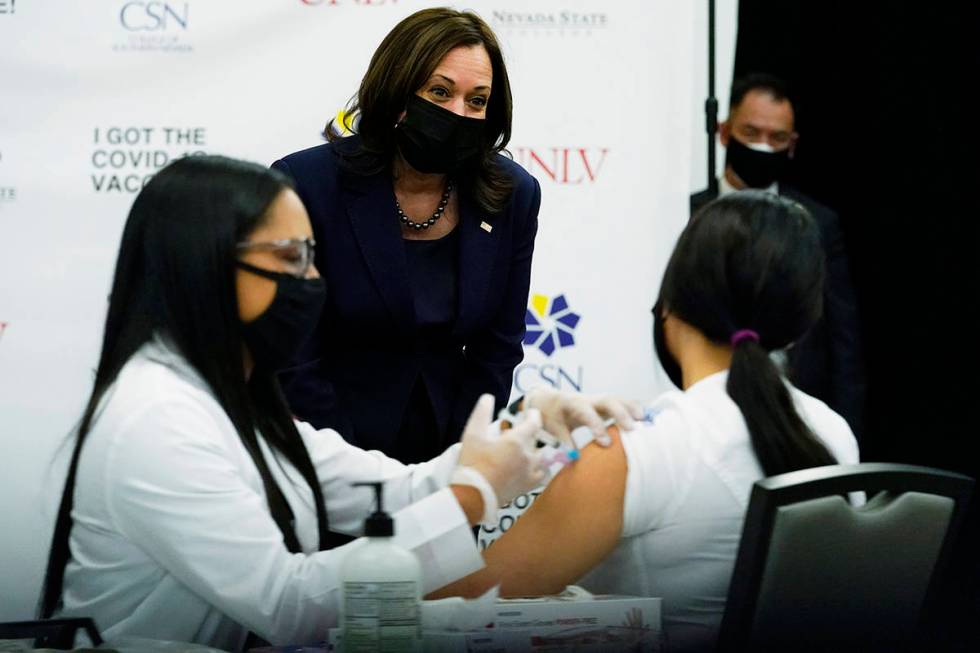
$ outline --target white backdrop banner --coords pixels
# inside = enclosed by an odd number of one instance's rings
[[[147,179],[170,160],[194,152],[222,153],[268,164],[283,155],[321,142],[320,131],[355,92],[376,44],[401,18],[423,7],[444,4],[419,0],[95,0],[0,0],[0,276],[0,621],[30,618],[38,592],[53,519],[50,496],[56,498],[65,477],[57,449],[66,442],[90,391],[118,241],[131,202]],[[693,178],[691,150],[701,123],[699,80],[703,79],[703,17],[685,0],[470,0],[459,8],[478,11],[501,37],[515,95],[512,156],[542,182],[542,202],[527,320],[526,357],[515,373],[516,393],[537,385],[649,398],[665,387],[652,350],[650,310],[668,254],[687,217],[687,199]]]

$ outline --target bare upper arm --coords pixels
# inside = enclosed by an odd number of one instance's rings
[[[437,591],[432,597],[460,595],[476,597],[499,582],[502,596],[526,596],[556,593],[580,578],[613,550],[621,537],[627,464],[624,450],[618,432],[611,428],[613,443],[606,449],[592,443],[583,450],[580,460],[561,471],[520,519],[484,553],[486,568]]]

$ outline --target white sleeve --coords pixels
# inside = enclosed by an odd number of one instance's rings
[[[815,434],[829,450],[839,464],[855,464],[859,462],[859,453],[858,444],[853,432],[845,419],[839,414],[821,401],[803,394],[796,390],[797,408]]]
[[[361,536],[365,519],[374,508],[374,491],[367,487],[351,487],[352,482],[384,481],[384,509],[395,516],[395,540],[402,546],[413,551],[421,562],[427,592],[443,586],[483,567],[483,560],[476,547],[472,529],[454,494],[448,489],[449,479],[459,460],[460,444],[454,444],[438,457],[423,463],[406,465],[378,451],[366,451],[351,444],[331,429],[317,430],[307,423],[297,423],[320,481],[332,531]]]
[[[455,444],[438,457],[424,463],[407,465],[389,457],[379,451],[366,451],[349,443],[336,432],[330,429],[317,430],[307,423],[296,422],[309,454],[322,488],[330,521],[331,530],[352,535],[362,535],[364,518],[373,510],[374,494],[370,487],[350,487],[355,482],[384,481],[384,506],[386,511],[394,513],[422,498],[448,486],[450,476],[458,463],[460,444]]]
[[[860,462],[858,443],[850,427],[844,418],[829,407],[821,403],[818,408],[822,409],[814,412],[818,414],[810,424],[818,437],[822,441],[839,464],[856,464]],[[849,499],[852,505],[856,507],[864,505],[867,501],[866,492],[849,492]]]
[[[688,485],[692,476],[692,458],[689,444],[684,436],[687,428],[676,411],[666,409],[659,412],[654,423],[650,425],[644,425],[623,434],[622,441],[626,455],[628,467],[624,501],[623,532],[624,537],[640,534],[660,526],[673,515],[683,496],[682,488]]]
[[[275,644],[318,642],[338,620],[339,568],[344,555],[362,540],[331,550],[310,555],[288,552],[261,493],[246,482],[237,463],[244,452],[229,447],[221,426],[201,405],[191,400],[161,403],[130,418],[108,451],[106,489],[108,511],[118,530],[171,575],[224,614]],[[483,565],[460,507],[447,489],[396,515],[397,525],[405,534],[397,538],[420,550],[423,563],[433,556],[455,559],[455,569],[463,575]],[[329,482],[331,472],[340,476],[340,468],[318,467],[331,493],[349,492]],[[446,582],[444,578],[426,579],[424,592]],[[463,528],[469,537],[467,543],[446,533]],[[436,516],[441,523],[430,528],[428,520]]]

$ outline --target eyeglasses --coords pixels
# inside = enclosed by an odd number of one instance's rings
[[[238,243],[236,248],[240,251],[273,251],[284,264],[283,272],[301,278],[305,278],[314,260],[316,242],[312,237],[303,239],[288,239],[256,242],[250,241]]]

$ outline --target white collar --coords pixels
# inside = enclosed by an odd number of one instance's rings
[[[737,191],[741,190],[734,187],[728,180],[724,172],[724,170],[719,179],[719,196],[724,196]],[[779,195],[779,187],[778,182],[774,182],[769,186],[763,190]]]
[[[200,373],[184,356],[175,342],[168,336],[160,332],[156,332],[151,340],[147,341],[134,355],[162,365],[170,369],[193,385],[213,395],[214,394],[210,386]]]

